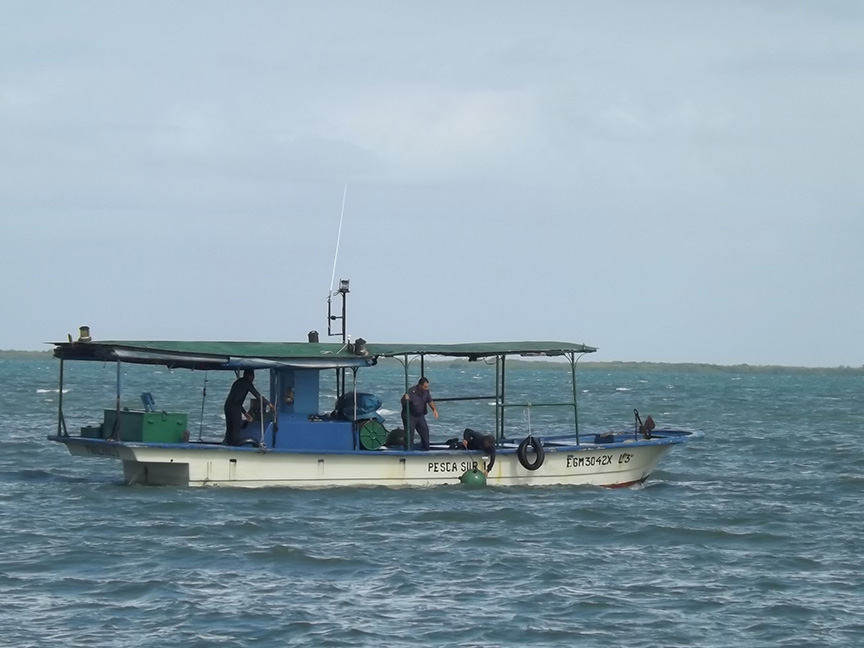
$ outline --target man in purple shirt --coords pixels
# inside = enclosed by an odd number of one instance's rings
[[[429,390],[429,382],[427,378],[421,377],[416,386],[411,387],[401,400],[402,406],[402,416],[407,435],[410,440],[410,447],[413,447],[414,431],[418,432],[423,450],[429,450],[430,446],[428,425],[426,421],[427,407],[431,409],[436,419],[438,418],[438,412]]]

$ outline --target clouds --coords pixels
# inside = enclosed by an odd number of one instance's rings
[[[469,90],[425,84],[404,83],[396,85],[366,88],[330,108],[319,122],[322,133],[375,153],[392,167],[414,175],[438,180],[469,176],[495,168],[502,158],[508,161],[517,156],[535,139],[539,115],[530,95],[519,91]]]
[[[864,86],[863,10],[853,3],[667,3],[297,3],[274,2],[7,4],[0,8],[0,196],[0,272],[21,278],[1,285],[0,300],[28,305],[13,312],[0,332],[0,347],[28,348],[82,322],[118,337],[301,339],[324,306],[343,187],[349,188],[339,274],[352,278],[352,320],[367,339],[442,341],[488,338],[561,338],[597,344],[608,359],[809,364],[860,364],[857,337],[864,315],[854,296],[864,291],[864,272],[857,243],[861,240]],[[137,286],[151,286],[181,317],[156,318]],[[263,311],[256,297],[259,284],[276,304]],[[824,345],[800,344],[822,332]]]

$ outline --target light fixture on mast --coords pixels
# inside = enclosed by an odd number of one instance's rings
[[[328,336],[341,336],[343,343],[347,343],[346,312],[346,304],[347,294],[350,292],[348,279],[340,279],[338,290],[328,297]],[[333,295],[341,295],[342,301],[341,315],[333,315],[331,299]],[[341,324],[341,331],[333,331],[332,327],[332,323],[339,320]]]

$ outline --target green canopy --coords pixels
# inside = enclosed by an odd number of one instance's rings
[[[285,367],[319,369],[373,365],[378,358],[419,355],[433,355],[473,359],[509,355],[532,356],[556,356],[595,352],[595,348],[577,343],[532,341],[512,342],[491,342],[448,344],[363,344],[355,353],[351,347],[337,343],[278,342],[181,341],[92,341],[55,343],[54,356],[63,360],[115,361],[204,369],[274,368]]]
[[[581,354],[595,352],[596,348],[577,343],[546,341],[517,341],[515,342],[493,342],[413,345],[409,344],[368,344],[367,348],[370,354],[385,357],[391,357],[409,355],[435,355],[473,359],[503,355],[538,356],[559,356],[571,353]]]

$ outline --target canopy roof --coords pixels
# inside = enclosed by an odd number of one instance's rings
[[[115,361],[204,369],[274,368],[283,367],[318,369],[372,365],[380,357],[431,355],[473,359],[510,355],[533,356],[555,356],[595,352],[596,348],[577,343],[528,341],[516,342],[492,342],[449,344],[365,344],[365,351],[362,355],[351,352],[344,344],[333,343],[280,342],[151,341],[93,341],[55,343],[54,357],[70,360]]]
[[[596,348],[576,343],[548,341],[517,341],[513,342],[493,342],[413,345],[409,344],[367,344],[369,353],[383,357],[391,357],[407,355],[435,355],[473,359],[502,355],[541,356],[558,356],[570,353],[587,353],[596,352]]]

